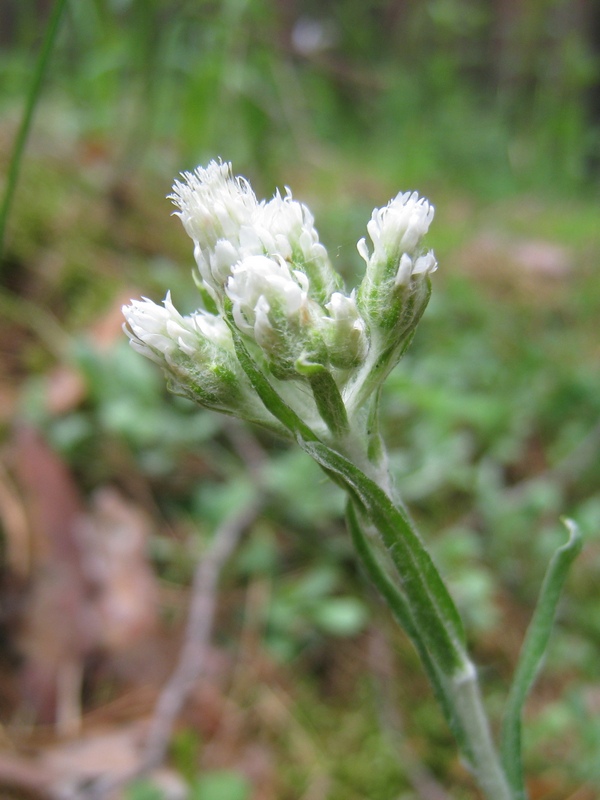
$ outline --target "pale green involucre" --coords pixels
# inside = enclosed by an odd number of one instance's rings
[[[414,318],[417,322],[427,302],[429,293],[428,276],[437,269],[437,263],[432,251],[425,251],[421,243],[433,219],[434,209],[425,198],[420,198],[416,192],[399,194],[383,208],[374,210],[367,229],[373,244],[373,251],[370,255],[365,238],[359,240],[358,249],[366,264],[366,272],[358,293],[359,306],[372,325],[384,330],[392,330],[398,335],[410,325]]]

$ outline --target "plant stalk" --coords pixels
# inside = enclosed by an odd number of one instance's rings
[[[460,655],[461,666],[451,668],[428,643],[414,609],[420,601],[415,595],[415,584],[395,565],[400,577],[400,585],[390,577],[377,553],[391,549],[388,542],[364,533],[357,514],[349,501],[348,522],[355,546],[368,575],[415,646],[440,704],[461,751],[486,800],[515,800],[492,737],[478,682],[477,671],[461,642],[457,642],[455,646]],[[413,530],[416,540],[421,542],[413,524],[402,509],[402,514]],[[390,499],[397,506],[397,501]]]
[[[390,480],[382,481],[381,470],[366,457],[367,443],[361,447],[361,435],[351,433],[331,446],[324,443],[279,396],[246,348],[241,336],[231,323],[233,340],[240,363],[266,407],[294,436],[299,444],[337,484],[345,489],[358,512],[349,514],[351,531],[356,541],[359,516],[375,529],[377,537],[358,536],[364,544],[362,555],[370,575],[396,617],[414,642],[452,729],[477,781],[487,800],[515,800],[495,749],[479,690],[476,670],[466,653],[461,619],[446,586],[402,504],[382,488],[382,483],[389,487]],[[376,555],[380,555],[397,574],[392,584]]]
[[[470,767],[477,782],[488,800],[515,800],[495,747],[481,696],[476,669],[473,663],[469,661],[469,669],[462,675],[457,675],[452,678],[448,691],[465,736],[470,754]]]

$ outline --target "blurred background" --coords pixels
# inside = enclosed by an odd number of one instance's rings
[[[395,478],[463,612],[495,725],[499,722],[513,668],[549,557],[566,536],[558,517],[566,513],[580,523],[587,544],[570,577],[542,675],[526,709],[526,766],[532,800],[596,800],[600,795],[600,458],[600,280],[600,5],[592,0],[314,0],[70,0],[60,20],[4,234],[0,266],[0,548],[0,794],[4,797],[86,797],[84,783],[96,772],[116,772],[134,764],[155,700],[178,656],[193,570],[220,522],[254,493],[258,463],[267,489],[265,501],[222,575],[210,657],[171,739],[167,769],[135,783],[119,796],[138,799],[188,797],[203,800],[439,800],[477,797],[410,647],[357,569],[343,521],[343,500],[302,453],[167,394],[159,370],[129,349],[121,330],[123,302],[143,294],[159,302],[170,288],[177,306],[192,311],[192,246],[165,198],[177,173],[220,156],[250,180],[261,198],[288,184],[311,209],[334,262],[351,287],[361,271],[356,247],[372,211],[401,190],[416,189],[437,207],[428,241],[438,258],[433,297],[410,351],[387,382],[384,416]],[[49,0],[2,0],[0,18],[0,192],[5,191],[16,138],[52,11]]]

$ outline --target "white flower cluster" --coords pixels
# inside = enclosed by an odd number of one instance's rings
[[[183,181],[176,181],[171,199],[179,209],[178,213],[188,234],[195,244],[195,256],[201,276],[218,298],[222,293],[233,266],[248,257],[263,255],[270,258],[281,258],[293,266],[304,270],[311,279],[311,290],[317,299],[324,300],[340,283],[339,277],[331,267],[325,247],[320,243],[312,215],[306,206],[294,200],[289,188],[283,198],[278,191],[270,201],[258,201],[247,180],[232,175],[231,164],[212,161],[207,168],[198,167],[193,173],[183,173]]]
[[[259,201],[246,180],[232,175],[231,165],[212,161],[208,166],[183,175],[184,180],[175,182],[172,198],[186,230],[194,242],[196,260],[201,281],[220,311],[230,302],[234,321],[240,331],[249,336],[262,348],[274,374],[298,377],[293,365],[298,359],[319,357],[343,368],[360,360],[367,351],[366,327],[357,310],[354,296],[346,297],[340,293],[341,279],[331,266],[326,249],[319,240],[312,215],[307,206],[294,200],[289,188],[283,197],[278,190],[270,201]],[[340,314],[342,298],[346,312]]]
[[[332,267],[326,251],[319,239],[309,208],[293,199],[289,188],[283,197],[278,191],[270,201],[259,201],[247,180],[233,176],[230,163],[212,162],[175,182],[171,198],[192,241],[199,274],[199,286],[207,309],[182,317],[168,295],[161,307],[147,300],[133,302],[124,308],[131,343],[138,351],[162,365],[179,390],[185,391],[186,380],[194,385],[187,393],[202,403],[245,416],[243,408],[252,389],[237,359],[233,331],[242,336],[264,367],[277,379],[304,381],[315,369],[330,372],[329,382],[320,379],[319,386],[336,386],[341,395],[362,396],[356,385],[365,384],[369,393],[393,365],[428,300],[428,275],[437,268],[433,253],[421,251],[421,241],[433,219],[433,207],[415,193],[400,194],[383,209],[375,209],[367,228],[374,247],[370,255],[364,238],[357,245],[368,267],[358,292],[343,294],[341,278]],[[318,408],[328,408],[327,402],[315,398]]]
[[[161,306],[146,298],[132,301],[130,305],[122,307],[127,324],[124,329],[130,340],[131,346],[138,352],[162,366],[168,375],[170,387],[174,392],[188,397],[205,406],[229,413],[238,413],[243,406],[246,415],[263,422],[269,421],[269,416],[252,395],[249,383],[236,358],[230,329],[222,317],[210,314],[201,310],[189,316],[182,316],[172,303],[169,292]]]

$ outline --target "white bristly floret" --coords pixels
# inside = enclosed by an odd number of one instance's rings
[[[427,275],[437,270],[437,261],[432,251],[428,251],[423,255],[413,259],[406,252],[402,255],[396,276],[394,281],[396,286],[407,285],[410,281],[411,277],[422,275]]]
[[[202,312],[189,316],[182,316],[174,306],[169,292],[161,306],[146,298],[139,300],[132,300],[131,304],[123,307],[123,313],[127,322],[126,332],[134,349],[163,366],[173,366],[180,352],[191,358],[202,358],[208,346],[215,346],[224,349],[232,349],[231,335],[224,319]]]
[[[382,249],[389,254],[396,251],[411,252],[415,250],[423,236],[427,233],[434,216],[434,208],[425,197],[420,199],[417,192],[400,193],[383,208],[374,210],[367,226],[368,231],[376,251]]]
[[[324,336],[334,365],[348,365],[360,363],[364,358],[368,349],[368,340],[365,321],[360,314],[356,304],[356,294],[354,290],[350,296],[337,292],[333,293],[329,302],[325,307],[329,314],[323,321],[325,331]]]
[[[177,214],[195,245],[194,254],[202,279],[220,296],[234,265],[246,257],[263,255],[274,259],[282,258],[294,268],[304,270],[314,284],[313,288],[320,299],[328,298],[339,282],[339,278],[331,267],[325,247],[320,243],[312,215],[306,206],[294,200],[289,189],[283,198],[279,192],[268,202],[258,200],[246,179],[233,176],[231,164],[213,161],[205,168],[198,167],[193,173],[182,173],[183,180],[175,182],[171,198],[178,209]]]
[[[231,164],[211,161],[206,168],[198,167],[193,173],[187,172],[181,174],[184,180],[175,182],[170,197],[179,209],[177,213],[190,237],[204,248],[213,249],[219,240],[224,240],[234,243],[238,238],[240,228],[251,222],[253,212],[259,204],[249,183],[243,179],[233,177]]]
[[[309,283],[306,275],[298,271],[291,272],[283,258],[273,259],[262,256],[249,256],[234,266],[225,290],[233,304],[234,319],[239,329],[247,333],[252,333],[257,323],[262,327],[269,325],[269,313],[273,307],[286,319],[291,322],[296,321],[307,304]]]
[[[370,268],[375,270],[390,262],[397,263],[396,285],[406,285],[413,275],[428,274],[436,269],[437,263],[432,252],[420,256],[421,240],[427,232],[434,216],[434,208],[427,199],[418,197],[417,192],[400,193],[384,207],[375,209],[367,226],[368,232],[373,244],[373,254],[369,253],[367,244],[364,238],[359,241],[357,247],[360,254]]]

